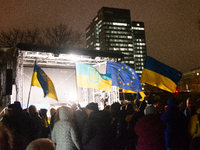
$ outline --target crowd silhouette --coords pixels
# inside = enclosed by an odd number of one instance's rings
[[[62,106],[56,109],[52,107],[50,111],[51,116],[48,118],[47,113],[47,109],[43,109],[37,110],[36,106],[32,105],[26,109],[22,109],[20,102],[16,101],[12,104],[10,104],[0,123],[0,150],[83,150],[200,150],[200,128],[199,124],[200,116],[200,99],[195,99],[191,97],[185,100],[185,106],[181,107],[177,100],[172,98],[168,100],[167,105],[165,105],[161,102],[154,104],[147,97],[141,102],[135,99],[133,104],[131,103],[121,104],[117,101],[110,105],[105,105],[104,109],[100,111],[97,103],[92,102],[82,108],[79,104],[73,104],[72,107]]]

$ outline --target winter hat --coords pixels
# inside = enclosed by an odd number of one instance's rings
[[[12,109],[23,109],[21,107],[21,103],[19,101],[15,101],[12,107],[14,108]]]
[[[154,106],[150,105],[151,106],[147,106],[144,111],[145,116],[146,115],[151,114],[156,114],[157,112],[156,113],[156,108]]]
[[[170,98],[172,99],[169,99],[167,103],[168,105],[168,110],[176,110],[178,105],[178,103],[176,99]]]
[[[91,110],[98,111],[99,109],[98,108],[98,104],[93,102],[89,103],[86,107],[86,108]]]

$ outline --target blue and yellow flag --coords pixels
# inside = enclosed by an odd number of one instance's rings
[[[107,62],[107,69],[106,73],[111,74],[112,76],[112,86],[116,86],[122,89],[126,93],[131,93],[126,91],[128,91],[128,90],[132,91],[136,93],[140,91],[140,85],[139,87],[140,82],[140,78],[139,77],[135,71],[135,70],[128,66],[128,65],[121,63],[114,62],[108,61]]]
[[[78,62],[76,62],[76,73],[77,87],[91,88],[100,89],[104,91],[111,91],[112,83],[112,81],[111,74],[103,74],[99,73],[97,69],[91,65]]]
[[[43,89],[44,93],[44,97],[46,97],[46,96],[54,99],[58,101],[58,100],[54,86],[52,81],[51,80],[40,67],[36,65],[36,62],[34,68],[34,69],[32,77],[31,86],[35,86],[40,87]]]
[[[175,93],[177,85],[180,80],[182,76],[182,73],[173,68],[170,67],[164,64],[149,56],[146,56],[145,65],[142,74],[141,79],[140,81],[151,85],[159,88],[163,90],[165,90],[172,93]]]
[[[142,91],[138,93],[138,99],[139,101],[143,101],[146,96],[146,94]]]

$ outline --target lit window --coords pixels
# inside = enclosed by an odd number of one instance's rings
[[[128,47],[133,47],[133,44],[128,44]]]
[[[126,26],[127,26],[127,23],[121,23],[113,22],[113,25]]]
[[[132,36],[127,36],[128,39],[132,39]]]
[[[96,22],[98,19],[98,17],[96,17],[95,20]]]

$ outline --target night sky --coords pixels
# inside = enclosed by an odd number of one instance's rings
[[[0,0],[0,30],[6,30],[14,27],[19,28],[51,26],[62,22],[74,28],[72,29],[81,31],[84,35],[84,42],[82,48],[85,48],[85,30],[101,8],[102,7],[109,7],[127,9],[131,10],[131,15],[132,21],[141,21],[145,23],[147,54],[152,57],[184,73],[192,69],[200,67],[200,27],[197,22],[200,18],[200,0],[123,0],[14,0]]]

